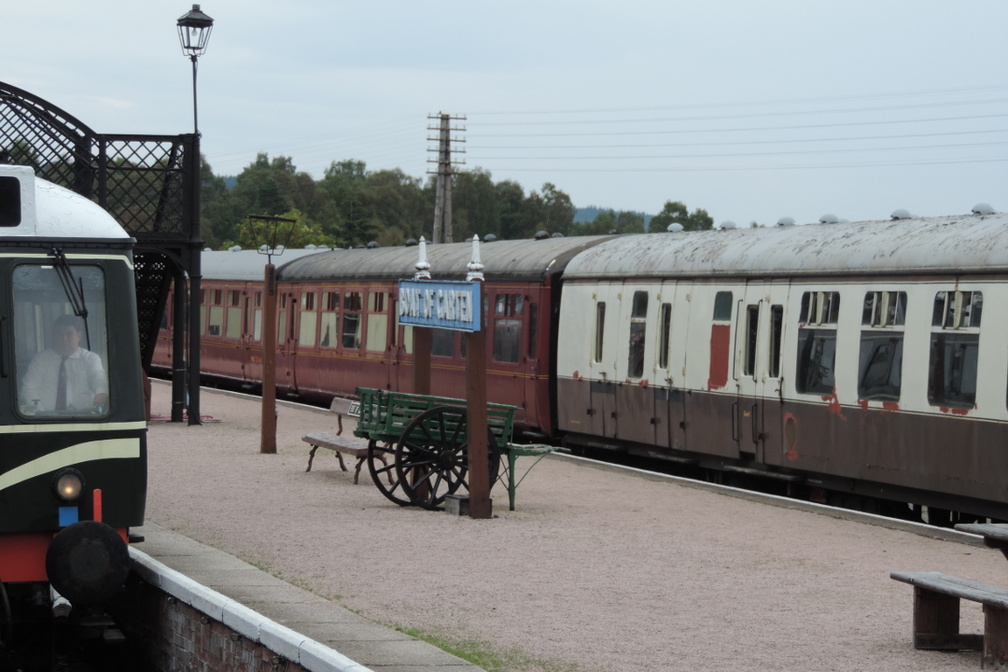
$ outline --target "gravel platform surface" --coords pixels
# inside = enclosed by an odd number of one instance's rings
[[[517,490],[517,511],[507,511],[507,491],[494,487],[494,519],[479,520],[394,505],[374,487],[364,465],[359,485],[353,485],[353,458],[344,473],[330,451],[319,449],[311,472],[306,472],[309,446],[301,441],[302,433],[336,430],[335,417],[327,411],[279,405],[276,454],[260,454],[260,401],[205,389],[201,403],[206,422],[200,426],[152,420],[149,433],[149,482],[147,519],[232,555],[378,622],[435,634],[448,641],[475,642],[508,660],[507,669],[534,672],[632,672],[690,670],[816,671],[821,670],[949,671],[980,670],[980,653],[914,651],[911,643],[912,587],[889,579],[890,571],[939,570],[993,585],[1008,586],[1008,563],[999,552],[978,546],[974,538],[940,539],[812,511],[765,504],[627,470],[599,466],[557,455],[541,461]],[[170,385],[154,381],[152,410],[156,417],[170,415]],[[982,632],[982,607],[963,602],[962,631]]]

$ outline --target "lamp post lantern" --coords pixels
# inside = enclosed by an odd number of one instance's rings
[[[213,19],[202,11],[199,4],[193,4],[192,10],[178,19],[177,26],[180,41],[184,54],[188,56],[192,62],[193,84],[194,131],[198,136],[197,97],[197,71],[198,57],[205,53],[213,24]]]

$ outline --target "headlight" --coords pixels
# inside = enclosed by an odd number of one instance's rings
[[[80,496],[83,489],[83,479],[81,474],[74,470],[64,470],[57,475],[55,486],[57,496],[63,500],[69,502],[75,500]]]

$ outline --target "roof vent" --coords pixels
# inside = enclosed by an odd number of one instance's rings
[[[972,208],[972,213],[976,215],[989,215],[996,214],[994,210],[989,204],[985,203],[979,203]]]
[[[725,230],[732,230],[737,228],[737,226],[734,222],[730,220],[726,220],[720,224],[720,229]]]
[[[379,245],[377,241],[371,241],[366,245],[367,249],[375,249],[379,247]]]
[[[549,233],[544,230],[540,230],[535,234],[534,239],[537,240],[543,240],[549,238]]]
[[[407,239],[404,246],[407,247],[415,246],[419,245],[417,240],[413,238],[408,238],[410,239]]]
[[[825,224],[831,224],[838,223],[839,219],[833,214],[827,213],[820,217],[819,222]]]
[[[672,222],[674,223],[669,224],[666,230],[671,233],[675,233],[682,232],[684,229],[683,225],[677,222]]]
[[[793,218],[785,216],[786,217],[782,217],[778,220],[776,225],[779,227],[787,227],[795,225],[795,221]]]
[[[551,235],[552,238],[562,238],[564,237],[563,233],[559,232],[556,232]]]
[[[486,243],[495,242],[497,239],[496,235],[491,233],[492,234],[488,234],[484,237],[483,242]]]
[[[894,210],[891,214],[891,220],[899,220],[910,219],[913,217],[907,209],[900,209]]]

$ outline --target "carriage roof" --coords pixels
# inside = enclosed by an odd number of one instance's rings
[[[328,251],[286,263],[278,271],[278,280],[282,282],[308,282],[349,279],[360,280],[386,280],[409,279],[414,277],[419,256],[419,247],[411,246]],[[501,240],[480,244],[479,252],[485,278],[540,282],[548,275],[563,269],[571,257],[607,239],[606,237],[572,237],[537,240]],[[431,268],[432,279],[455,280],[465,278],[472,255],[472,242],[426,245],[426,256]]]
[[[568,264],[564,278],[683,277],[782,277],[861,274],[972,273],[1008,271],[1008,214],[998,213],[984,216],[972,215],[763,228],[629,235],[607,241],[580,254]]]
[[[264,277],[264,269],[269,260],[267,256],[255,250],[237,250],[217,251],[203,250],[201,257],[201,271],[203,279],[214,280],[263,281]],[[291,260],[310,255],[319,254],[319,249],[285,249],[281,255],[272,255],[272,264],[279,265]]]

